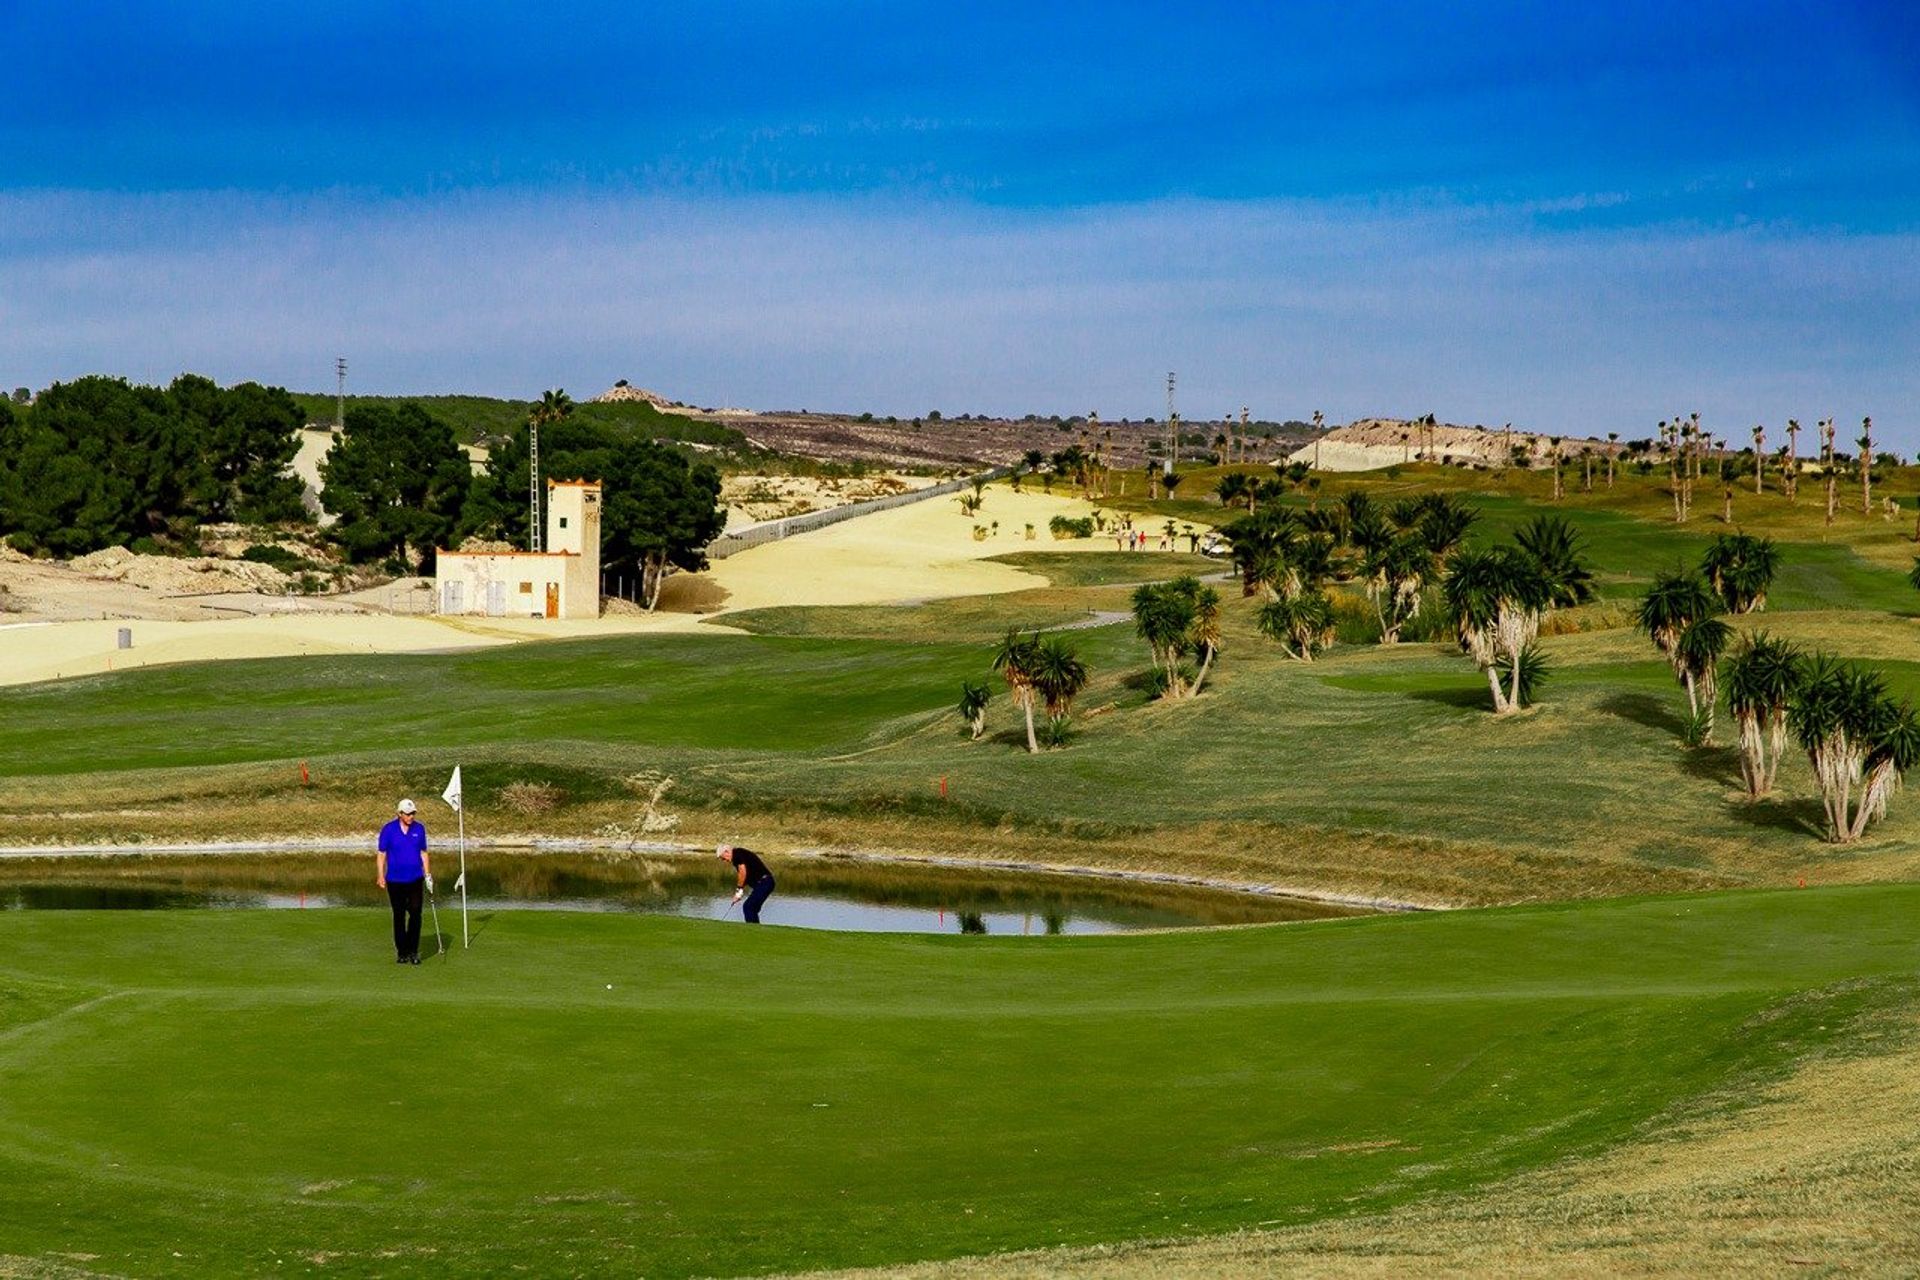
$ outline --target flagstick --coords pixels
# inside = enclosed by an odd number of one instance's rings
[[[464,832],[464,802],[457,811],[459,826],[460,885],[463,938],[463,949],[470,949],[470,937],[468,929],[467,902]]]

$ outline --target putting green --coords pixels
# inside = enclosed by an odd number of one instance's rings
[[[836,935],[638,917],[521,913],[486,920],[474,951],[414,969],[386,963],[379,912],[11,913],[0,925],[0,1257],[93,1254],[101,1272],[141,1275],[258,1274],[312,1265],[340,1274],[725,1273],[868,1263],[1302,1221],[1460,1187],[1616,1140],[1667,1108],[1841,1033],[1848,1006],[1877,998],[1920,960],[1912,928],[1920,887],[1710,896],[1107,939],[1035,940]]]

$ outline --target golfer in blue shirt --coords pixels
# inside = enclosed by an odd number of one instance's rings
[[[417,820],[415,803],[409,798],[398,801],[396,818],[386,824],[379,833],[377,859],[377,884],[387,892],[392,910],[394,942],[399,964],[420,964],[419,948],[424,891],[431,891],[432,884],[425,826]]]

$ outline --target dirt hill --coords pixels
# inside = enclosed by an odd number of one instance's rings
[[[1377,469],[1412,461],[1433,461],[1448,465],[1483,467],[1518,465],[1541,467],[1550,465],[1554,436],[1523,430],[1439,423],[1429,428],[1416,421],[1370,417],[1331,430],[1293,452],[1287,459],[1330,471],[1356,471]],[[1564,458],[1578,458],[1583,449],[1591,449],[1597,457],[1622,446],[1589,437],[1560,437],[1560,450]],[[1524,458],[1516,460],[1515,449],[1525,450]]]

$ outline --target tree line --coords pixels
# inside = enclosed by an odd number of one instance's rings
[[[133,385],[121,378],[88,377],[46,388],[29,406],[0,401],[0,532],[17,550],[71,557],[118,544],[150,549],[193,543],[199,525],[232,521],[263,524],[306,520],[301,482],[289,473],[304,415],[285,390],[246,382],[226,389],[198,375],[183,375],[164,388]]]
[[[290,470],[306,415],[287,390],[250,383],[224,388],[198,375],[183,375],[164,389],[96,375],[47,388],[27,406],[0,399],[0,533],[18,550],[69,557],[120,544],[147,551],[194,550],[200,526],[227,521],[263,525],[309,523],[301,482]],[[450,424],[415,402],[376,401],[354,404],[345,414],[344,429],[321,466],[321,507],[338,519],[326,533],[349,563],[431,572],[435,551],[474,537],[526,549],[530,535],[528,422],[493,448],[484,473],[476,475]],[[607,572],[632,574],[651,608],[669,571],[704,568],[704,548],[725,528],[717,469],[616,420],[579,420],[564,392],[551,392],[533,412],[544,416],[541,469],[546,477],[599,479],[603,482],[602,563]]]

